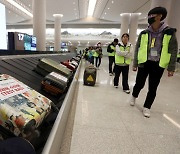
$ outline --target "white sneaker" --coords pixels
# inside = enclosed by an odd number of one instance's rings
[[[118,88],[118,86],[113,86],[116,88]]]
[[[110,76],[113,76],[113,73],[109,73]]]
[[[150,117],[150,109],[146,108],[144,108],[143,111],[143,115],[148,118]]]
[[[123,90],[125,93],[130,94],[130,90]]]
[[[133,96],[132,95],[129,101],[130,105],[133,106],[135,105],[136,98]]]

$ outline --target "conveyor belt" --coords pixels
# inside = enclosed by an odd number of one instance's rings
[[[34,89],[44,95],[50,99],[56,104],[60,107],[61,105],[59,101],[59,99],[62,100],[61,97],[59,98],[53,96],[41,90],[41,82],[43,78],[44,77],[40,75],[34,71],[34,69],[39,61],[39,59],[43,58],[44,57],[52,59],[60,63],[60,61],[65,61],[72,58],[74,55],[75,57],[75,53],[69,53],[65,54],[61,54],[57,55],[49,54],[51,55],[46,54],[39,56],[37,55],[35,58],[34,56],[30,57],[25,56],[21,58],[12,58],[10,55],[8,60],[8,58],[7,58],[3,60],[0,60],[0,73],[3,73],[8,74],[16,78],[30,87]],[[61,96],[64,97],[64,96],[65,95]]]

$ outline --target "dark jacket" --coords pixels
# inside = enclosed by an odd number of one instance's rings
[[[112,41],[112,43],[108,45],[107,50],[107,52],[111,53],[115,51],[112,49],[111,50],[111,46],[112,44],[115,48],[115,45],[113,43]]]

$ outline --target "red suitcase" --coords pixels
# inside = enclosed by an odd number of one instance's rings
[[[73,71],[75,71],[76,67],[70,62],[68,61],[64,61],[66,62],[61,62],[61,64],[62,64],[68,68]]]

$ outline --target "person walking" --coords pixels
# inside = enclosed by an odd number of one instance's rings
[[[108,45],[107,50],[107,51],[109,54],[108,53],[109,61],[109,75],[112,76],[114,72],[114,66],[112,70],[112,67],[113,63],[115,63],[115,55],[116,45],[118,44],[118,40],[116,37],[112,43]]]
[[[168,73],[168,77],[169,77],[173,76],[175,69],[177,55],[177,51],[178,45],[175,33],[176,33],[176,29],[174,28],[169,27],[166,23],[162,22],[166,17],[167,15],[167,10],[163,7],[155,7],[148,12],[148,19],[149,27],[145,30],[141,32],[138,38],[135,50],[134,57],[133,67],[133,71],[137,71],[137,69],[138,69],[135,86],[134,86],[131,99],[130,100],[130,105],[134,107],[136,99],[137,98],[141,90],[144,86],[146,81],[147,76],[149,76],[148,85],[148,92],[144,103],[143,114],[146,117],[150,117],[150,110],[156,96],[156,92],[165,68],[167,68]]]
[[[114,71],[115,69],[114,86],[116,88],[118,88],[119,82],[119,78],[122,71],[122,83],[123,91],[128,94],[130,93],[128,82],[129,66],[131,62],[131,58],[132,54],[131,50],[132,48],[131,44],[129,42],[129,34],[125,33],[124,33],[121,38],[122,42],[121,42],[117,45],[116,45],[115,62],[115,66]]]

